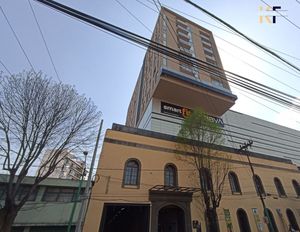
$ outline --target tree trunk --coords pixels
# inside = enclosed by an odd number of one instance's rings
[[[0,231],[3,232],[11,232],[12,226],[15,219],[17,215],[17,210],[14,208],[13,207],[9,208],[5,206],[3,207],[5,208],[0,209]]]
[[[217,212],[215,208],[210,208],[206,210],[206,216],[205,214],[206,222],[206,231],[209,232],[220,232],[219,224],[218,219]]]

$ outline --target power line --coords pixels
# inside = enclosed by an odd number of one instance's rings
[[[264,46],[252,39],[235,28],[231,25],[220,18],[213,14],[196,4],[189,0],[183,0],[185,1],[193,6],[198,9],[205,13],[211,17],[217,20],[224,25],[229,28],[233,31],[237,33],[250,42],[260,48],[266,52],[270,54],[274,57],[288,65],[293,68],[299,72],[300,72],[300,68],[299,68],[295,65],[291,63],[274,52],[270,50]]]
[[[129,38],[133,41],[139,41],[133,36],[136,36],[140,38],[144,38],[140,36],[139,36],[124,30],[116,27],[118,31],[119,32],[124,31],[128,33],[130,37],[126,37],[124,34],[120,33],[116,33],[115,31],[111,30],[110,31],[115,33],[116,34],[120,35],[118,36],[123,36],[125,38]],[[176,59],[183,58],[185,57],[181,55],[179,57],[178,55],[176,56],[170,52],[171,51],[160,49],[162,50],[158,50],[158,47],[156,51],[162,52],[164,54],[170,54],[170,57],[172,57]],[[145,46],[147,44],[150,48],[151,44],[143,43],[145,42],[140,42],[141,45]],[[111,29],[116,26],[109,24],[108,24],[110,28]],[[158,46],[161,44],[154,43],[156,42],[150,41],[154,44]],[[102,27],[106,29],[108,28],[106,27]],[[191,59],[190,57],[187,59]],[[208,67],[203,66],[206,68]],[[94,20],[96,20],[95,17]],[[164,48],[167,49],[167,48],[168,47]],[[216,68],[218,67],[213,67]],[[101,21],[100,19],[99,21]],[[169,47],[168,49],[170,49]],[[283,100],[284,102],[284,99]]]
[[[0,6],[1,11],[4,16],[6,21],[10,28],[13,33],[13,34],[19,45],[23,53],[26,58],[27,61],[31,67],[35,74],[35,70],[30,60],[25,51],[25,50],[22,45],[18,37],[11,24],[2,7]]]
[[[176,34],[176,33],[171,23],[170,22],[170,21],[174,22],[174,21],[169,19],[166,15],[166,17],[163,17],[165,16],[163,15],[161,16],[168,29],[168,30],[172,37],[174,41],[177,46],[177,48],[181,51],[183,50],[179,45],[175,39],[172,32],[175,32],[173,33]],[[207,96],[205,96],[208,101],[209,103],[210,101],[210,103],[214,109],[215,111],[217,107],[215,106],[214,102],[210,100]],[[155,1],[156,0],[153,0],[153,2],[155,5],[157,9],[158,10],[159,10],[159,9]],[[166,19],[171,27],[172,31],[170,29],[168,26],[167,21],[166,23],[165,18],[167,18]],[[157,0],[161,8],[162,8],[162,6],[159,0]],[[160,14],[162,14],[158,11],[158,17],[160,17]],[[193,31],[192,34],[194,34]]]
[[[204,61],[198,59],[178,52],[178,51],[150,40],[126,30],[90,16],[82,13],[73,9],[57,3],[52,1],[36,0],[42,2],[51,7],[61,12],[61,11],[72,16],[73,17],[77,17],[77,20],[82,20],[118,35],[150,49],[159,52],[179,61],[181,61],[195,66],[205,71],[221,78],[229,82],[250,90],[260,94],[280,103],[296,109],[300,109],[300,105],[297,105],[299,99],[291,95],[287,94],[283,92],[251,80],[242,76],[229,71],[224,70],[218,67]],[[224,71],[228,75],[224,78]]]
[[[236,57],[236,56],[222,48],[219,48],[219,49],[228,54],[236,59],[240,60],[242,62],[253,69],[254,69],[259,72],[270,78],[287,87],[299,93],[300,93],[300,91],[297,89],[289,85],[282,81],[281,81],[275,77],[267,73],[245,61],[241,59]]]
[[[12,75],[12,74],[8,69],[4,63],[0,60],[1,65],[2,65],[7,72],[8,73],[9,73],[11,77]]]
[[[250,97],[249,97],[244,94],[240,92],[241,91],[245,92],[253,96],[258,98],[259,97],[265,101],[266,101],[272,104],[276,105],[280,107],[288,110],[291,111],[298,113],[300,113],[292,108],[278,104],[277,102],[273,102],[267,98],[265,97],[259,96],[255,93],[253,93],[247,90],[243,90],[237,86],[233,86],[232,88],[239,90],[239,94],[243,95],[251,100]],[[256,102],[259,104],[264,106],[269,109],[278,114],[280,114],[280,112],[270,107],[265,105],[266,104],[260,103],[257,101]],[[295,121],[298,123],[300,123],[299,121]],[[256,100],[252,100],[254,101]]]
[[[267,63],[273,66],[294,76],[299,78],[300,76],[300,75],[295,74],[288,71],[289,70],[283,69],[283,68],[268,61],[240,47],[216,35],[214,36],[216,37],[227,43],[228,43],[233,46],[236,47],[241,50],[261,60],[262,60]],[[246,64],[248,65],[273,79],[282,84],[298,92],[299,92],[298,90],[289,85],[288,85],[284,82],[283,82],[276,78],[253,66],[247,63]],[[193,34],[198,35],[194,32],[190,32]],[[135,1],[137,1],[144,5],[144,4],[137,0]],[[242,59],[238,58],[240,60],[244,62]],[[218,47],[221,49],[219,45]],[[157,12],[156,10],[155,12]],[[172,19],[171,21],[173,21]]]
[[[241,47],[227,40],[226,40],[215,34],[214,33],[214,37],[215,37],[235,47],[242,51],[243,51],[258,59],[259,59],[285,72],[298,78],[300,78],[300,75],[298,75],[287,70],[261,57]],[[241,60],[243,59],[238,58]],[[220,47],[219,45],[218,47]]]
[[[180,13],[190,17],[196,20],[204,23],[211,26],[221,30],[239,37],[241,37],[241,36],[237,34],[223,28],[210,23],[204,20],[198,18],[192,15],[186,13],[182,11],[168,5],[164,4],[162,5],[173,10]],[[300,58],[296,57],[286,53],[287,52],[283,52],[276,49],[265,46],[265,47],[269,49],[277,52],[294,59],[296,60],[300,60]],[[284,70],[288,73],[297,77],[299,77],[299,75],[294,74],[270,62],[265,60],[265,61],[274,66],[282,70]],[[153,11],[157,12],[159,12],[155,10],[138,0],[135,0],[138,2]],[[250,51],[245,50],[246,52],[255,56],[254,54],[249,52]],[[153,4],[153,2],[149,0],[145,0],[148,2],[152,4]],[[230,43],[228,40],[226,40],[222,39],[228,43]],[[258,58],[264,60],[264,59],[261,58],[257,56],[257,59]],[[239,47],[237,46],[231,43],[231,44],[236,47]],[[215,34],[214,33],[215,37],[219,37]],[[245,49],[240,48],[243,50]],[[221,39],[220,36],[219,38]],[[268,55],[270,55],[269,53]],[[273,56],[272,58],[274,58]],[[289,67],[288,65],[287,67]]]
[[[190,17],[197,20],[198,21],[202,22],[219,29],[228,33],[232,34],[241,38],[244,38],[241,36],[240,35],[228,30],[226,30],[213,24],[207,22],[191,15],[177,9],[170,6],[164,4],[164,6],[169,8],[175,11]],[[269,49],[277,52],[294,59],[296,60],[300,60],[300,58],[296,57],[286,53],[287,52],[283,52],[276,49],[265,46],[265,47]],[[300,76],[293,73],[287,71],[287,70],[280,68],[280,69],[284,70],[290,74],[298,77]],[[292,68],[288,65],[282,62],[281,62],[283,65],[291,69]],[[264,51],[265,53],[271,57],[276,60],[272,55]],[[274,67],[275,66],[279,68],[277,65],[273,64]],[[147,1],[151,3],[150,0],[145,0]],[[273,63],[267,62],[270,64],[272,64]],[[295,71],[294,69],[291,70]],[[217,35],[216,37],[218,37]]]
[[[286,53],[287,52],[283,52],[276,49],[272,48],[266,46],[268,49],[276,51],[278,53],[280,53],[284,55],[294,59],[300,61],[300,58],[294,56]]]
[[[122,183],[123,183],[123,179],[122,178],[114,177],[110,176],[111,182]],[[243,194],[247,194],[250,195],[255,194],[256,199],[258,197],[256,191],[255,191],[242,191]],[[140,185],[146,187],[153,187],[153,184],[142,182],[140,182]],[[224,190],[224,194],[228,196],[236,197],[236,195],[232,194],[232,191],[228,191]],[[276,192],[271,191],[273,192],[267,191],[272,195],[277,195]],[[107,178],[109,176],[99,174],[100,178],[101,177]],[[250,187],[250,186],[255,188],[255,185],[249,185],[245,186],[244,184],[244,187]],[[276,187],[273,185],[263,185],[266,187]],[[294,191],[293,193],[288,192],[288,195],[294,195]],[[93,196],[98,196],[103,194],[93,194]],[[114,195],[115,197],[123,195],[121,194],[117,194],[119,195]],[[132,196],[141,196],[140,194],[138,195],[133,194]],[[251,178],[249,179],[252,179],[252,176],[250,172],[249,173]],[[289,199],[294,199],[290,197],[289,197]],[[243,162],[247,163],[247,161],[245,161]],[[249,169],[248,165],[247,168]],[[244,164],[246,165],[248,164]],[[250,182],[252,182],[251,180]],[[105,195],[104,193],[103,195]],[[126,196],[128,196],[127,194]],[[145,196],[147,196],[146,194]]]
[[[288,71],[289,70],[284,69],[281,67],[270,62],[265,59],[262,58],[247,50],[240,47],[233,43],[229,42],[229,41],[222,38],[220,36],[214,35],[215,37],[220,39],[225,42],[247,53],[275,67],[276,67],[281,70],[286,72],[299,78],[300,76],[300,75],[295,74]],[[198,20],[206,23],[209,24],[208,22],[204,21],[190,15],[186,14],[187,15],[194,18]],[[299,58],[291,56],[292,58],[300,60]],[[168,7],[177,11],[179,11],[178,10],[171,7],[167,6]],[[277,51],[279,50],[271,49],[281,53],[283,52]],[[283,54],[290,56],[289,54],[283,53]],[[198,35],[194,32],[191,33],[196,35]],[[185,13],[181,11],[180,11],[178,12]],[[215,25],[212,24],[212,26],[215,26]],[[225,31],[228,32],[230,33],[230,31]],[[218,29],[219,27],[216,26]]]
[[[232,88],[239,90],[239,91],[238,95],[239,94],[243,95],[240,91],[244,91],[242,92],[247,93],[257,98],[259,97],[262,99],[260,100],[266,101],[272,104],[276,105],[280,107],[288,110],[291,111],[298,113],[299,113],[298,111],[292,108],[282,105],[280,105],[280,104],[269,99],[263,96],[259,96],[257,93],[253,93],[248,90],[242,90],[240,87],[236,86],[232,86]],[[281,113],[279,111],[275,110],[271,107],[267,106],[269,107],[265,106],[262,102],[261,105],[263,105],[267,108],[279,114]],[[251,100],[248,96],[245,97],[249,98]]]
[[[266,62],[271,65],[288,73],[297,77],[300,77],[300,76],[290,72],[289,71],[282,68],[281,67],[274,64],[256,55],[255,54],[248,51],[232,43],[218,36],[215,36],[222,40],[228,43],[233,46],[234,46],[243,51],[257,58]],[[251,67],[264,74],[268,76],[282,84],[298,92],[299,92],[298,90],[286,84],[279,80],[267,73],[253,66],[239,58],[238,59],[244,62]],[[269,107],[265,105],[258,102],[258,101],[251,99],[253,98],[247,97],[251,100],[255,101],[255,102],[264,106],[274,111],[275,112],[279,113],[280,112],[276,111]],[[138,0],[135,1],[137,1],[146,7],[150,8],[148,6]],[[151,8],[150,9],[156,12],[158,12]],[[196,35],[196,33],[193,32],[191,33]],[[174,23],[174,20],[170,20],[173,21]],[[298,120],[297,123],[299,123]]]
[[[172,23],[171,25],[167,16],[164,18],[163,14],[161,17],[165,24],[168,29],[169,32],[174,42],[177,46],[179,49],[179,46],[177,40],[174,38],[177,36],[174,36],[175,35],[171,32],[174,32],[175,34],[176,35],[176,33],[174,30],[173,25],[172,27]],[[159,8],[156,3],[155,0],[152,0],[156,7],[158,11],[159,16],[160,15],[160,11]],[[170,30],[169,25],[170,25],[172,30]],[[160,2],[158,1],[160,6],[161,6]],[[167,20],[168,22],[165,21]]]
[[[265,61],[266,62],[267,62],[272,65],[273,65],[273,64],[259,57],[252,53],[250,53],[250,52],[239,47],[226,40],[225,40],[220,37],[219,38],[221,39],[232,45],[237,47],[242,50],[252,55]],[[271,108],[265,105],[264,106],[266,107],[270,109],[271,109]],[[281,67],[277,66],[277,67],[281,69]],[[288,72],[291,74],[295,75],[295,74]],[[283,70],[287,72],[289,71],[285,70]],[[290,108],[284,107],[288,109]],[[153,10],[156,12],[158,11]],[[194,32],[191,33],[195,34]],[[262,72],[264,71],[259,70]],[[264,74],[268,75],[267,73]],[[281,83],[283,82],[278,81]],[[255,101],[258,103],[260,102]],[[279,113],[278,111],[275,112]],[[273,108],[272,110],[274,111]],[[288,87],[290,87],[289,85]]]
[[[148,27],[140,20],[133,14],[128,10],[129,9],[125,7],[120,1],[116,0],[115,1],[124,9],[135,19],[142,25],[151,33],[152,33],[152,30]]]
[[[221,30],[239,37],[241,37],[241,36],[231,31],[227,30],[223,28],[210,23],[206,21],[189,14],[186,13],[168,5],[164,4],[162,5],[164,6],[182,14],[183,14],[206,24]],[[277,52],[285,55],[296,60],[300,60],[300,58],[296,57],[286,53],[287,52],[283,52],[276,49],[265,46],[267,48],[271,50],[273,50]],[[147,1],[151,3],[151,1],[149,0],[145,0]],[[141,1],[137,0],[135,0],[139,2]],[[269,53],[268,55],[270,55]]]
[[[160,12],[150,7],[139,0],[135,0],[138,2],[143,5],[147,8],[157,13]]]
[[[255,140],[256,144],[261,144],[264,146],[259,146],[257,145],[253,146],[260,149],[264,149],[266,151],[271,151],[279,153],[279,155],[272,155],[276,157],[280,157],[282,156],[282,152],[284,152],[289,155],[298,157],[298,155],[296,154],[289,153],[286,151],[297,152],[298,154],[299,147],[294,146],[290,144],[285,144],[280,142],[283,140],[293,144],[298,145],[297,141],[292,141],[282,138],[274,136],[270,134],[259,133],[259,132],[253,130],[242,128],[228,123],[223,125],[225,125],[225,128],[223,128],[222,133],[228,137],[227,133],[228,131],[231,138],[231,140],[228,139],[227,141],[232,143],[239,144],[239,142],[233,140],[233,137],[240,140],[244,140],[249,138],[249,136],[252,140],[256,139],[258,140]],[[268,137],[272,137],[276,139],[277,139],[277,141],[273,141],[268,139],[263,138],[262,135]],[[231,128],[237,128],[240,130],[246,131],[244,133],[236,130],[232,131]],[[269,147],[283,149],[282,151],[278,150],[272,149]],[[182,123],[178,122],[177,123],[173,122],[173,123],[178,125],[178,126],[182,125],[180,124]],[[295,160],[296,158],[289,157],[290,160],[291,158]],[[296,150],[292,149],[294,148],[298,149]],[[251,132],[250,134],[248,133]],[[240,137],[243,136],[245,137]]]
[[[50,53],[50,51],[47,45],[45,38],[43,34],[40,26],[33,8],[31,3],[30,0],[28,0],[28,2],[30,6],[31,11],[33,15],[39,31],[43,40],[45,46],[49,57],[53,68],[56,74],[57,79],[61,82],[61,80],[59,76],[56,68],[52,57]]]

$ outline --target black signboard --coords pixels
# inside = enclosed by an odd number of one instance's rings
[[[182,118],[184,118],[188,116],[192,111],[192,110],[187,108],[164,102],[161,102],[161,112],[167,114]],[[222,119],[222,118],[215,117],[211,116],[208,116],[212,121],[218,124],[222,127],[224,127],[224,123]]]
[[[161,112],[164,113],[175,116],[179,117],[184,118],[190,114],[191,112],[191,110],[187,108],[182,107],[168,103],[165,102],[161,102]]]

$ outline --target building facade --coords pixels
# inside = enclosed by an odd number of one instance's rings
[[[299,143],[300,131],[295,130],[241,113],[230,110],[227,110],[222,116],[212,118],[223,128],[224,136],[224,145],[230,147],[237,148],[247,140],[252,140],[253,142],[251,149],[254,152],[271,155],[271,156],[282,157],[291,160],[300,167],[300,158],[299,153],[300,147]],[[178,104],[172,104],[166,101],[157,99],[152,99],[151,104],[148,109],[146,119],[139,126],[139,128],[153,131],[176,136],[179,131],[184,118],[182,111],[183,112],[189,112],[191,109]]]
[[[184,160],[196,154],[186,154],[178,148],[176,136],[185,117],[195,108],[201,107],[209,117],[223,128],[225,143],[215,148],[220,158],[230,164],[230,169],[224,180],[225,184],[221,202],[217,213],[221,231],[257,231],[261,232],[274,231],[287,232],[292,228],[297,231],[300,224],[300,172],[296,164],[299,148],[298,141],[300,132],[283,127],[229,110],[238,98],[230,90],[214,40],[211,32],[200,26],[165,8],[162,8],[153,33],[152,41],[162,44],[176,51],[179,56],[187,56],[201,64],[169,58],[165,54],[147,50],[144,60],[129,106],[125,126],[114,124],[111,130],[107,130],[97,170],[98,182],[94,185],[84,226],[84,231],[117,232],[117,231],[144,232],[181,232],[206,231],[205,225],[204,206],[200,196],[199,176],[193,165]],[[256,175],[252,175],[247,158],[247,153],[239,151],[239,146],[249,139],[253,140],[253,148],[250,153],[250,157]],[[268,220],[264,215],[261,199],[258,193],[262,194],[269,215]]]
[[[27,202],[18,213],[13,226],[13,232],[50,232],[57,231],[66,232],[74,203],[75,198],[79,185],[79,180],[73,180],[52,178],[48,178],[41,182],[37,189],[29,198]],[[16,197],[17,200],[29,191],[28,187],[34,182],[35,177],[26,177],[21,185],[20,190]],[[9,176],[1,174],[0,177],[0,202],[4,200],[5,196],[6,183]],[[74,231],[81,204],[81,202],[78,202],[75,209],[73,218],[71,222],[71,231]],[[83,181],[81,191],[82,194],[86,185],[86,181]]]
[[[56,168],[50,175],[49,177],[52,178],[71,179],[76,180],[80,180],[82,175],[85,170],[85,163],[83,160],[76,158],[76,156],[70,152],[68,151],[63,151],[58,159],[61,159]],[[52,156],[54,151],[47,151],[44,155],[41,162],[41,165],[49,160]]]
[[[114,125],[112,129],[106,132],[100,160],[97,172],[99,180],[93,187],[90,204],[84,226],[84,231],[88,232],[97,231],[103,232],[110,231],[149,231],[153,232],[162,231],[198,231],[193,226],[193,222],[199,222],[203,231],[205,231],[205,223],[202,204],[200,199],[199,182],[196,176],[194,167],[180,158],[176,149],[176,137],[160,133],[118,125]],[[253,179],[245,153],[239,153],[236,149],[220,146],[219,152],[230,158],[230,170],[226,180],[220,207],[218,209],[218,217],[221,231],[269,231],[266,223],[264,223],[263,208],[258,193],[258,185],[262,190],[266,206],[269,210],[276,231],[288,232],[291,225],[299,231],[300,219],[300,188],[299,184],[300,173],[297,167],[289,160],[251,152],[250,158],[255,170],[255,179]]]
[[[133,127],[150,128],[145,126],[151,124],[149,117],[152,111],[156,106],[156,102],[161,101],[171,104],[176,104],[191,109],[201,106],[205,112],[212,116],[219,117],[233,105],[237,97],[232,94],[225,76],[222,65],[212,33],[208,30],[165,8],[162,8],[153,33],[152,40],[171,48],[179,54],[188,56],[203,62],[203,68],[200,68],[188,62],[184,62],[170,58],[165,55],[148,49],[129,105],[127,116],[126,125]]]

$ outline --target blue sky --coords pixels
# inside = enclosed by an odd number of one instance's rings
[[[110,128],[113,122],[124,124],[128,106],[143,60],[145,50],[137,47],[90,26],[68,17],[31,0],[32,5],[42,30],[60,78],[62,82],[74,85],[79,92],[92,99],[102,112],[104,121],[104,128]],[[295,96],[300,96],[300,74],[282,64],[239,37],[225,31],[223,26],[193,7],[181,0],[160,0],[161,4],[171,7],[176,13],[176,9],[194,17],[185,16],[213,32],[220,53],[224,68]],[[195,2],[232,25],[245,34],[268,47],[281,51],[291,56],[281,55],[291,62],[300,67],[300,29],[281,17],[277,17],[277,24],[259,23],[259,15],[266,15],[270,12],[259,11],[259,7],[266,5],[260,0],[243,0],[239,1],[229,0],[193,0]],[[56,76],[27,0],[0,0],[0,4],[19,38],[22,45],[35,69],[57,80]],[[59,2],[96,17],[146,37],[150,39],[151,33],[114,0],[57,0]],[[277,106],[232,87],[232,92],[238,96],[234,110],[273,122],[278,123],[300,130],[300,119],[299,114]],[[17,73],[30,67],[4,17],[0,11],[1,42],[0,47],[0,59],[12,73]],[[158,15],[156,7],[151,0],[118,0],[133,14],[149,28],[153,29]],[[300,26],[300,3],[296,0],[265,0],[269,5],[282,7],[289,20]],[[283,71],[227,43],[232,43],[288,71]],[[0,64],[0,70],[6,71]]]

